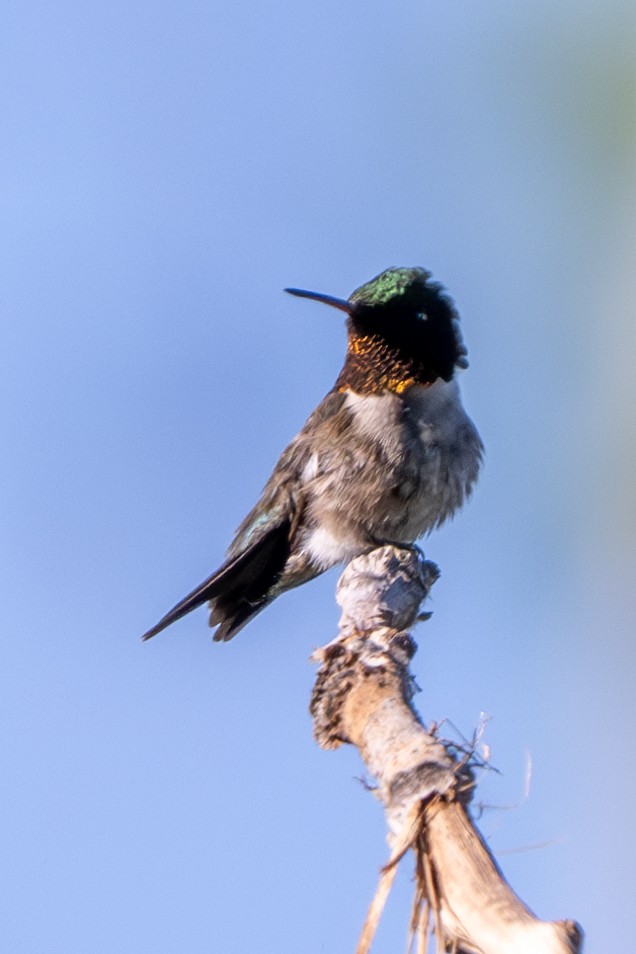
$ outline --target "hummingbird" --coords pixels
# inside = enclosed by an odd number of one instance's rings
[[[407,547],[452,516],[470,494],[482,461],[483,447],[479,434],[463,408],[455,374],[468,365],[457,313],[451,298],[424,268],[389,268],[357,289],[346,299],[296,288],[284,289],[292,295],[321,302],[347,314],[348,345],[344,365],[335,383],[279,459],[257,503],[239,526],[222,565],[142,636],[149,639],[203,603],[210,602],[209,626],[216,627],[214,641],[228,641],[280,594],[311,579],[335,565],[387,543]]]

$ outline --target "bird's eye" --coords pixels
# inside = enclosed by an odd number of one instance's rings
[[[417,319],[424,322],[428,320],[428,314],[424,312],[418,312],[416,315]]]

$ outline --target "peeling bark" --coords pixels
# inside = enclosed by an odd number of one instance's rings
[[[456,751],[424,726],[411,702],[416,687],[408,666],[417,646],[407,631],[416,623],[421,604],[438,576],[437,567],[423,560],[418,551],[385,546],[352,560],[338,583],[337,598],[342,611],[339,637],[313,654],[319,668],[310,706],[317,743],[328,750],[347,742],[356,746],[378,786],[376,793],[384,805],[391,857],[382,872],[379,886],[358,945],[357,954],[368,953],[397,866],[409,849],[415,853],[416,877],[410,940],[418,939],[418,951],[425,952],[429,927],[436,936],[439,950],[467,954],[579,954],[582,943],[582,931],[574,921],[545,922],[537,919],[511,889],[471,819],[469,805],[475,784],[469,756],[460,759]]]

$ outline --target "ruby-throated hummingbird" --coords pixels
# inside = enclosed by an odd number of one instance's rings
[[[239,527],[222,566],[164,616],[143,638],[150,638],[206,601],[210,602],[210,625],[217,627],[214,640],[228,640],[279,594],[312,578],[334,565],[383,544],[409,545],[453,514],[464,502],[478,474],[484,446],[461,404],[455,370],[468,366],[457,314],[450,298],[423,268],[391,268],[354,291],[347,300],[293,288],[285,289],[293,295],[323,302],[347,313],[348,347],[344,365],[334,386],[310,416],[302,430],[282,454],[257,503]]]

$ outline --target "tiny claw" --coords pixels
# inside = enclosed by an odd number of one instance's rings
[[[425,622],[429,620],[433,616],[433,612],[431,611],[429,612],[423,612],[417,615],[417,621],[421,622]]]
[[[420,546],[413,542],[400,542],[398,543],[390,544],[397,548],[405,550],[414,554],[421,562],[425,562],[425,556],[424,552]]]

